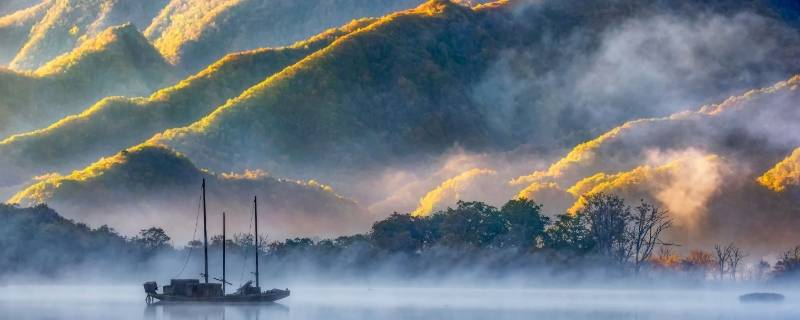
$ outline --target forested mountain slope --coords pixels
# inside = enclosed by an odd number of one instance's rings
[[[0,94],[4,97],[0,102],[0,137],[41,127],[83,109],[101,98],[111,95],[134,95],[149,94],[158,88],[176,80],[171,67],[132,25],[128,24],[107,29],[96,37],[83,43],[80,47],[55,59],[32,72],[17,72],[9,70],[0,70]]]

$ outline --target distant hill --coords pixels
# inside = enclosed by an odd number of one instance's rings
[[[413,9],[396,12],[342,34],[327,44],[264,50],[232,56],[176,86],[145,99],[108,98],[87,111],[43,129],[5,140],[0,148],[12,164],[6,175],[19,180],[59,166],[81,166],[89,157],[130,146],[133,155],[144,150],[175,150],[185,156],[164,156],[166,160],[138,168],[101,161],[69,176],[48,178],[15,196],[14,200],[33,202],[56,198],[68,212],[93,214],[81,178],[108,163],[114,182],[155,174],[155,178],[191,164],[216,172],[262,169],[276,176],[325,181],[344,194],[360,199],[390,197],[406,172],[433,172],[449,163],[446,158],[455,152],[490,158],[510,153],[543,160],[585,141],[550,168],[516,180],[523,196],[535,198],[557,213],[580,205],[580,195],[589,192],[616,192],[632,199],[646,197],[664,205],[677,203],[667,199],[687,200],[668,209],[681,216],[686,237],[693,235],[690,225],[712,225],[708,233],[720,240],[742,230],[744,224],[726,223],[722,214],[704,212],[734,212],[738,219],[766,229],[787,216],[794,203],[756,181],[799,145],[790,126],[797,112],[781,101],[795,101],[796,79],[743,95],[742,91],[766,85],[800,72],[800,38],[792,5],[778,1],[611,1],[500,1],[471,7],[444,0],[431,0]],[[237,7],[260,12],[247,1],[204,1],[197,11],[186,1],[173,1],[147,32],[161,53],[180,66],[191,66],[193,53],[217,52],[216,43],[243,33],[235,28],[215,36],[216,28],[248,21],[231,19]],[[176,198],[188,197],[191,192],[175,193],[142,193],[149,205],[142,212],[182,211],[172,206]],[[236,57],[262,57],[268,61],[285,53],[290,54],[254,73],[240,71],[253,66]],[[790,229],[778,229],[772,234],[752,233],[754,243],[786,238]],[[732,95],[732,100],[697,111],[682,111]],[[125,206],[97,206],[122,213],[134,205],[109,196]],[[768,210],[770,215],[742,215],[743,207],[751,211]],[[225,93],[199,94],[205,84]],[[89,174],[92,188],[104,175]],[[232,70],[225,69],[226,62],[243,61]],[[109,158],[137,164],[122,154]],[[220,81],[204,80],[204,75],[220,75]],[[779,134],[760,132],[764,128],[784,130]],[[146,141],[142,137],[171,126]],[[540,198],[539,189],[558,200]],[[795,225],[790,216],[784,225]]]
[[[308,0],[283,1],[273,0],[172,0],[151,23],[145,33],[165,57],[190,72],[197,70],[222,57],[229,52],[248,50],[264,47],[284,46],[306,38],[332,27],[342,25],[353,19],[364,17],[380,16],[397,10],[410,8],[419,4],[423,0],[348,0],[330,1]]]
[[[337,235],[366,230],[371,222],[370,216],[354,202],[341,197],[325,186],[312,181],[306,182],[277,179],[258,172],[248,172],[244,174],[216,174],[198,169],[185,157],[162,147],[139,147],[102,159],[85,169],[66,176],[50,176],[16,195],[7,202],[25,205],[46,203],[66,217],[84,221],[93,225],[110,224],[122,232],[130,234],[150,225],[162,225],[169,234],[191,239],[197,212],[201,178],[206,178],[208,186],[209,211],[216,216],[223,211],[229,212],[229,224],[233,231],[244,232],[251,215],[253,196],[259,196],[261,217],[270,227],[265,231],[272,236],[313,235]],[[211,225],[218,225],[216,218]]]
[[[132,0],[52,0],[53,4],[49,5],[46,13],[33,27],[25,42],[8,66],[14,70],[33,70],[43,65],[52,59],[70,51],[79,46],[84,42],[95,37],[104,30],[113,26],[129,23],[144,29],[168,0],[150,0],[146,1]]]
[[[800,47],[785,39],[800,39],[800,33],[786,26],[770,9],[750,23],[750,13],[741,16],[729,2],[710,3],[692,2],[684,8],[672,8],[666,3],[579,1],[543,2],[540,6],[500,1],[471,8],[446,1],[430,1],[415,9],[389,15],[369,27],[351,34],[268,79],[191,126],[166,131],[150,141],[177,148],[202,165],[212,168],[262,168],[285,176],[318,177],[343,172],[339,177],[373,168],[381,170],[394,164],[426,163],[456,146],[470,152],[507,151],[529,145],[545,153],[573,145],[621,122],[640,117],[662,115],[724,95],[764,83],[793,70],[800,72],[800,65],[789,55]],[[674,70],[672,58],[657,57],[662,51],[637,30],[655,28],[652,37],[669,28],[690,30],[680,34],[688,37],[693,29],[714,32],[723,27],[704,25],[706,15],[714,16],[721,23],[729,20],[753,25],[747,31],[768,43],[791,43],[787,46],[767,46],[764,50],[774,53],[755,60],[736,54],[733,46],[716,55],[686,55],[693,60],[677,74],[661,75],[662,70]],[[619,51],[636,56],[642,66],[627,65],[625,61],[605,61]],[[671,23],[671,12],[686,13],[698,20]],[[709,49],[705,40],[694,38],[693,49],[701,53]],[[726,39],[736,43],[750,39],[730,30]],[[649,25],[646,18],[656,13],[668,15]],[[703,69],[702,65],[728,60],[729,65]],[[627,47],[627,40],[641,41],[640,47]],[[664,66],[645,65],[652,60],[659,60]],[[670,54],[681,54],[680,49],[670,47]],[[686,46],[677,38],[674,47]],[[606,73],[621,77],[605,79]],[[618,87],[605,89],[611,82]]]
[[[20,73],[7,70],[0,71],[0,77],[5,78],[0,83],[0,94],[4,97],[0,102],[0,137],[37,128],[83,109],[103,97],[111,95],[137,95],[148,94],[158,88],[175,80],[171,67],[131,24],[109,28],[70,52],[60,56],[32,72]]]
[[[23,10],[27,8],[32,7],[44,1],[42,0],[7,0],[0,3],[0,15],[10,14],[19,10]]]
[[[53,210],[44,205],[26,208],[0,204],[0,215],[4,222],[0,228],[0,244],[4,249],[0,254],[0,278],[5,281],[12,280],[19,280],[27,276],[40,277],[63,277],[68,270],[82,266],[103,264],[108,261],[131,260],[137,252],[133,246],[127,243],[126,239],[107,226],[92,229],[81,223],[77,223],[61,216]],[[113,269],[113,263],[108,263],[109,270]]]
[[[799,120],[796,105],[800,98],[800,75],[772,86],[732,97],[718,104],[708,105],[697,111],[676,114],[669,117],[637,120],[629,122],[578,146],[547,169],[517,178],[513,183],[526,188],[517,195],[542,203],[553,212],[576,211],[582,207],[581,196],[600,192],[618,194],[630,200],[648,199],[669,210],[679,230],[673,237],[676,241],[709,244],[736,240],[756,246],[780,243],[790,245],[794,241],[800,218],[795,214],[800,207],[800,199],[793,193],[799,179],[795,149],[800,143],[800,135],[794,123]],[[564,198],[573,200],[565,204]]]
[[[15,136],[0,142],[0,184],[15,185],[36,176],[55,171],[65,172],[88,165],[100,156],[113,154],[125,148],[136,144],[166,129],[188,125],[211,112],[219,105],[273,74],[328,45],[341,36],[368,25],[375,20],[362,18],[343,27],[326,31],[316,36],[288,47],[248,51],[229,55],[197,74],[182,81],[174,86],[163,89],[146,98],[111,97],[102,100],[89,109],[77,115],[67,117],[43,129]]]
[[[11,61],[26,41],[34,25],[42,19],[54,2],[54,0],[44,1],[34,6],[14,12],[4,16],[0,17],[0,65],[4,65]]]
[[[758,178],[758,182],[764,186],[776,192],[792,192],[799,196],[800,186],[800,148],[796,148],[791,154],[771,168]]]
[[[416,9],[390,15],[371,25],[341,38],[328,47],[313,54],[302,61],[272,76],[189,127],[166,131],[152,141],[173,146],[202,163],[219,169],[233,164],[238,167],[260,167],[290,176],[287,166],[312,166],[324,158],[324,166],[365,165],[389,161],[392,157],[436,154],[458,142],[475,150],[493,145],[479,108],[468,98],[470,82],[477,79],[488,62],[495,58],[505,33],[492,24],[500,21],[500,9],[472,9],[444,1],[432,1]]]

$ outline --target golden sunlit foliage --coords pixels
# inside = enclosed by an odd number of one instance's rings
[[[417,4],[421,0],[325,0],[321,1],[237,0],[172,0],[153,21],[144,33],[170,61],[191,72],[233,51],[249,50],[254,48],[283,46],[305,38],[331,27],[343,24],[352,19],[384,14],[394,10]]]
[[[227,11],[232,7],[242,2],[241,0],[172,0],[158,15],[144,33],[149,39],[153,39],[155,45],[164,56],[173,63],[177,62],[181,46],[187,41],[197,41],[204,30],[212,25],[219,16]]]
[[[150,21],[155,14],[164,4],[166,0],[130,1],[102,0],[51,0],[52,4],[47,6],[46,13],[36,23],[31,30],[24,44],[10,63],[11,67],[18,70],[30,70],[35,69],[56,57],[72,50],[83,42],[92,38],[109,27],[126,23],[132,23],[140,25]]]
[[[344,27],[326,31],[308,40],[283,48],[254,50],[229,55],[199,73],[184,80],[173,86],[158,91],[146,98],[134,98],[114,97],[104,99],[82,113],[64,118],[46,128],[10,137],[0,142],[0,162],[5,163],[2,169],[7,180],[14,175],[24,180],[27,176],[42,174],[49,171],[71,169],[85,165],[96,159],[97,154],[109,154],[126,147],[137,144],[158,132],[174,127],[187,125],[209,113],[216,107],[272,74],[298,61],[307,55],[328,45],[339,37],[371,23],[371,19],[361,19]],[[73,54],[82,58],[87,54]]]
[[[105,96],[126,94],[138,95],[151,93],[154,89],[174,80],[171,68],[160,56],[157,52],[131,24],[110,28],[75,50],[60,57],[33,73],[17,73],[10,71],[0,71],[0,76],[6,79],[0,82],[0,96],[4,96],[0,103],[0,136],[41,127],[65,116],[76,112]]]
[[[47,0],[26,9],[15,12],[6,16],[0,17],[0,64],[6,64],[14,57],[25,42],[34,24],[41,19],[55,0]]]
[[[720,157],[713,155],[704,155],[696,153],[673,160],[666,164],[658,166],[645,165],[626,172],[614,174],[598,173],[579,182],[567,190],[571,194],[578,199],[568,211],[570,213],[578,212],[583,207],[586,195],[601,193],[616,194],[628,199],[652,199],[656,200],[668,209],[676,221],[685,225],[690,225],[700,216],[704,213],[705,205],[712,195],[717,192],[722,182],[721,177],[724,164]]]
[[[57,57],[34,71],[36,76],[48,76],[65,74],[75,67],[90,65],[94,68],[97,64],[110,62],[121,64],[120,69],[114,71],[130,74],[137,70],[124,69],[126,64],[130,64],[137,59],[146,63],[161,64],[154,67],[168,69],[169,67],[155,51],[145,49],[152,48],[147,41],[136,29],[131,23],[120,26],[112,27],[79,45],[75,50]],[[86,75],[94,70],[85,70]]]
[[[337,40],[333,44],[258,84],[190,126],[166,131],[150,141],[174,146],[206,166],[209,160],[219,161],[241,153],[233,150],[245,148],[265,159],[280,157],[288,162],[315,159],[324,154],[330,164],[335,165],[350,147],[370,152],[364,160],[377,160],[390,154],[412,149],[423,154],[436,152],[452,146],[456,137],[466,146],[478,148],[487,144],[486,129],[467,95],[472,77],[479,75],[496,51],[502,33],[487,29],[497,17],[491,16],[492,12],[478,11],[446,1],[432,1],[418,9],[392,14]],[[431,17],[431,6],[437,14]]]
[[[800,148],[794,150],[791,154],[762,175],[757,180],[760,184],[767,188],[776,192],[784,192],[787,188],[796,187],[800,187]]]
[[[795,91],[800,81],[800,76],[795,76],[788,80],[779,82],[772,86],[756,90],[752,90],[738,96],[731,97],[720,103],[701,107],[698,111],[678,113],[669,117],[649,119],[634,120],[612,129],[594,139],[581,144],[575,147],[566,155],[553,164],[545,171],[538,171],[512,180],[510,184],[531,184],[535,182],[554,182],[570,184],[585,177],[596,173],[593,168],[615,162],[623,163],[637,158],[625,145],[629,139],[634,148],[642,148],[647,146],[636,142],[640,136],[659,137],[652,132],[662,132],[664,138],[654,140],[668,140],[670,136],[675,136],[674,140],[685,138],[691,138],[692,131],[686,137],[680,128],[698,122],[713,121],[725,112],[735,112],[743,108],[751,110],[758,108],[759,99],[769,99],[776,93]],[[626,168],[622,167],[617,169],[628,170],[633,167]]]
[[[221,181],[241,181],[248,182],[277,180],[266,175],[250,173],[240,174],[225,174],[217,176],[203,171],[195,167],[188,158],[181,154],[160,146],[147,146],[141,145],[120,152],[110,157],[103,158],[81,170],[77,170],[66,176],[52,175],[43,178],[34,185],[22,191],[11,198],[6,202],[32,205],[58,199],[56,192],[63,196],[67,193],[85,192],[87,188],[98,192],[102,189],[108,189],[102,192],[120,192],[115,184],[134,188],[139,191],[144,191],[150,186],[158,186],[163,187],[195,181],[197,177],[206,176],[216,177]],[[327,192],[334,192],[331,188],[312,180],[307,182],[300,181],[291,183]],[[71,187],[63,186],[70,183]],[[90,193],[83,196],[90,196]]]
[[[416,217],[429,215],[441,206],[447,203],[454,202],[451,200],[460,200],[458,193],[462,190],[473,180],[481,176],[496,174],[494,170],[478,168],[473,168],[445,181],[434,189],[427,193],[420,201],[417,208],[410,214]]]
[[[366,227],[365,212],[354,202],[338,195],[329,187],[314,181],[295,181],[278,179],[260,174],[234,174],[218,175],[198,168],[186,157],[169,149],[158,146],[139,146],[120,152],[113,156],[102,159],[82,170],[75,171],[65,176],[56,175],[47,177],[10,198],[7,202],[28,205],[46,203],[67,216],[82,216],[82,221],[106,223],[130,218],[135,229],[143,219],[156,218],[162,223],[186,216],[184,212],[176,212],[169,208],[191,208],[197,198],[201,179],[207,179],[212,207],[238,212],[247,212],[253,195],[259,195],[260,205],[270,218],[271,224],[284,232],[328,234],[336,232],[350,232]],[[172,230],[185,231],[186,223],[171,225]],[[318,221],[319,225],[310,224],[306,221]]]

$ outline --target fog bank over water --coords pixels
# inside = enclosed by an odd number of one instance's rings
[[[798,292],[785,292],[787,300],[780,304],[742,304],[737,301],[738,291],[627,290],[601,289],[586,290],[576,289],[551,289],[509,290],[505,289],[385,288],[354,287],[350,288],[294,288],[291,297],[273,305],[195,305],[145,306],[139,287],[7,287],[0,294],[0,313],[10,319],[267,319],[478,319],[529,319],[537,317],[555,319],[786,319],[797,318],[800,314],[796,308]]]

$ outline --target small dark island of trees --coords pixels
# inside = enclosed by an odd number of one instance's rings
[[[478,279],[502,279],[509,276],[533,283],[564,281],[639,279],[684,279],[687,283],[756,281],[778,283],[800,278],[800,246],[784,252],[773,265],[765,261],[743,266],[747,253],[733,243],[715,246],[709,250],[674,250],[676,244],[664,242],[664,236],[673,223],[665,210],[644,201],[631,205],[615,195],[596,194],[585,197],[584,207],[573,214],[562,214],[551,218],[543,213],[541,205],[526,199],[510,200],[499,208],[480,202],[458,202],[456,206],[422,217],[396,213],[374,224],[368,233],[328,239],[297,238],[273,242],[261,236],[260,258],[265,278],[289,278],[337,281],[383,279],[389,275],[394,279],[438,279],[457,276]],[[5,281],[18,277],[43,277],[56,278],[88,272],[129,274],[131,281],[148,274],[166,272],[165,276],[198,274],[202,253],[202,242],[195,240],[180,248],[173,247],[169,236],[160,227],[147,228],[134,237],[124,237],[105,225],[95,229],[63,218],[45,205],[28,208],[1,204],[0,211],[6,222],[0,228],[0,274]],[[227,241],[229,279],[246,278],[250,271],[243,266],[252,263],[254,248],[253,235],[236,234]],[[211,267],[219,266],[222,236],[213,236],[210,240]]]

